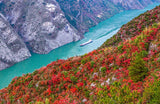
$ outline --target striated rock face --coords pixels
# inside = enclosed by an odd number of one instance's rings
[[[156,1],[156,2],[160,2],[160,0],[57,0],[59,3],[66,16],[66,17],[70,22],[73,26],[74,26],[80,31],[83,33],[85,32],[91,27],[104,20],[105,20],[110,17],[119,12],[124,10],[137,9],[141,9],[148,5]]]
[[[56,48],[71,42],[76,41],[82,38],[82,36],[66,19],[64,14],[60,8],[58,3],[54,0],[8,0],[4,0],[5,8],[4,6],[3,12],[10,22],[15,30],[16,30],[30,49],[32,51],[36,53],[43,54],[45,54]]]
[[[23,41],[17,34],[13,29],[5,18],[1,13],[0,16],[0,70],[4,69],[12,65],[25,59],[26,59],[31,56],[29,51]]]
[[[124,9],[120,7],[117,7],[112,3],[106,0],[57,0],[59,3],[66,16],[66,17],[70,22],[70,23],[77,28],[80,32],[85,33],[91,27],[108,18],[119,12],[119,10],[120,10]]]

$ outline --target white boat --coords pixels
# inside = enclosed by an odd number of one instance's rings
[[[82,44],[79,45],[82,46],[83,46],[93,42],[91,39],[90,40]]]

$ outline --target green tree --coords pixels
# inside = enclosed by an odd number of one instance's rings
[[[135,59],[135,60],[132,61],[131,64],[128,69],[129,69],[129,75],[134,82],[142,81],[148,74],[148,68],[145,66],[146,62],[139,56],[141,55],[137,55]]]

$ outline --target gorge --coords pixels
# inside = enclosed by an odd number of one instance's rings
[[[32,53],[32,57],[13,66],[5,70],[0,71],[0,89],[6,87],[15,76],[20,76],[25,73],[30,73],[34,71],[34,70],[46,65],[49,63],[58,59],[65,59],[74,56],[78,55],[82,55],[91,51],[98,48],[101,45],[108,39],[114,35],[119,29],[122,25],[128,22],[135,17],[142,13],[143,13],[148,10],[152,9],[159,4],[156,3],[154,4],[148,6],[148,7],[141,10],[131,10],[122,12],[114,16],[107,20],[102,22],[96,26],[90,29],[89,32],[85,34],[85,38],[83,40],[76,42],[71,43],[61,47],[54,50],[48,54],[44,55],[40,55],[38,54]],[[88,40],[93,38],[94,42],[84,47],[79,47],[80,44]],[[65,53],[64,51],[65,49]]]
[[[15,68],[16,71],[10,74],[12,75],[15,73],[17,74],[27,67],[27,71],[33,70],[31,71],[33,72],[14,77],[8,86],[0,90],[0,103],[5,104],[24,104],[67,104],[82,104],[80,103],[96,104],[159,104],[160,100],[160,39],[160,5],[157,3],[150,5],[146,9],[124,11],[102,22],[95,27],[91,28],[89,32],[85,34],[85,39],[77,42],[73,42],[64,46],[56,49],[60,51],[54,51],[58,54],[52,54],[48,57],[44,57],[37,54],[31,54],[34,56],[39,55],[35,59],[29,61],[28,65],[24,63],[20,65],[20,71]],[[51,62],[51,63],[40,68],[36,70],[31,69],[42,62],[43,65],[49,58],[54,58],[59,57],[56,61]],[[92,38],[93,42],[85,46],[80,48],[79,43],[84,42],[84,41]],[[2,78],[4,81],[5,75],[4,77],[2,73]],[[91,52],[84,54],[87,51],[91,51]],[[9,70],[5,73],[9,74]],[[74,55],[74,58],[69,56]],[[63,59],[63,55],[66,59]],[[137,14],[138,16],[134,18]],[[52,56],[57,55],[54,57]],[[69,58],[65,57],[68,56]]]
[[[71,42],[77,41],[83,38],[83,34],[89,30],[92,27],[116,14],[125,10],[137,9],[141,9],[154,2],[159,2],[159,0],[132,0],[128,1],[122,0],[111,0],[107,1],[103,0],[61,0],[33,0],[0,0],[0,11],[2,16],[3,16],[6,24],[7,21],[7,27],[14,31],[18,36],[15,40],[15,35],[9,35],[11,34],[6,32],[7,37],[14,38],[12,44],[7,43],[7,40],[1,37],[0,38],[4,42],[0,44],[3,51],[0,56],[0,70],[7,68],[13,65],[18,62],[30,57],[30,53],[47,54],[52,50],[59,47]],[[13,51],[10,47],[14,46],[18,51]],[[16,60],[11,60],[7,57],[15,57]],[[16,58],[15,54],[19,54]],[[25,47],[22,50],[21,47]],[[20,42],[16,40],[21,40]],[[10,54],[5,54],[8,52]],[[3,21],[2,23],[1,25],[3,25]],[[0,31],[3,32],[3,30]]]

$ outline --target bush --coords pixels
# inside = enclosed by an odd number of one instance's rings
[[[63,71],[64,76],[67,77],[68,73],[67,71]]]
[[[91,61],[91,67],[93,67],[95,63],[94,61]]]
[[[145,61],[138,55],[137,55],[134,61],[131,62],[131,64],[128,69],[129,71],[129,75],[134,82],[142,81],[148,74],[148,69],[145,65]]]
[[[89,90],[85,90],[85,97],[88,98],[90,97],[90,91]]]
[[[49,99],[47,97],[45,100],[45,104],[50,104]]]
[[[97,95],[98,96],[94,104],[134,104],[130,102],[134,102],[137,97],[138,99],[139,95],[138,93],[134,91],[131,93],[131,91],[128,85],[127,87],[126,85],[122,87],[120,83],[118,82],[117,81],[114,85],[113,83],[111,88],[110,86],[110,90],[107,90],[107,88],[104,88],[104,90],[99,91]]]
[[[142,102],[149,104],[159,104],[160,102],[160,79],[159,81],[155,80],[155,82],[151,84],[150,85],[149,87],[145,88],[143,95],[143,97],[144,101]]]
[[[84,57],[81,61],[81,65],[82,63],[84,65],[87,61]]]
[[[140,55],[141,53],[141,57],[147,57],[148,53],[147,51],[143,50],[144,51],[141,51]]]
[[[151,26],[154,28],[158,28],[158,24],[156,23],[155,23]]]
[[[71,76],[71,80],[74,84],[75,83],[77,82],[77,78],[75,76]]]
[[[32,82],[33,84],[33,81],[29,81],[31,82],[28,84],[28,88],[32,88],[33,86]]]
[[[123,49],[123,44],[118,46],[118,50],[121,54],[123,52],[122,47]]]
[[[105,73],[107,69],[105,68],[107,67],[102,67],[101,70],[102,73]]]

